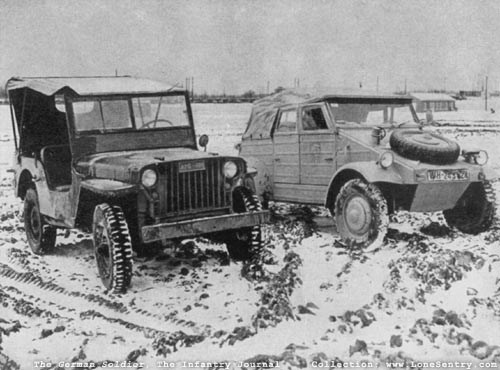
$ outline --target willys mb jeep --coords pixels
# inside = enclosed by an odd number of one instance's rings
[[[282,93],[256,101],[240,146],[240,155],[259,172],[255,180],[258,195],[266,202],[270,200],[322,205],[328,208],[335,219],[337,230],[347,246],[367,246],[383,239],[388,226],[388,215],[399,210],[419,212],[443,211],[447,223],[463,232],[474,234],[484,231],[491,225],[495,214],[495,198],[484,165],[488,159],[486,151],[460,151],[458,144],[431,131],[423,129],[424,121],[419,121],[409,96],[356,93],[352,94],[344,93],[315,96],[286,90]]]
[[[114,292],[124,292],[130,284],[132,275],[133,249],[141,253],[150,243],[197,235],[217,235],[217,239],[225,241],[231,257],[246,258],[261,245],[260,225],[268,220],[268,211],[263,211],[254,191],[253,174],[249,174],[245,163],[241,158],[222,156],[198,150],[188,94],[182,89],[154,81],[127,77],[77,77],[71,78],[11,78],[7,83],[16,148],[15,171],[15,192],[24,202],[24,221],[28,243],[34,253],[41,254],[48,251],[55,245],[57,228],[92,230],[98,272],[105,287]],[[198,143],[206,148],[208,138],[204,134]]]

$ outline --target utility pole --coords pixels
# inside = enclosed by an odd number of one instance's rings
[[[116,67],[115,71],[115,75],[117,78],[118,74],[118,70]]]
[[[404,93],[406,96],[407,92],[407,80],[405,77],[404,84]]]
[[[194,77],[191,77],[191,100],[195,99],[194,98]]]
[[[376,83],[376,92],[379,92],[379,76],[377,76]]]
[[[270,85],[270,81],[267,81],[267,95],[269,95]]]
[[[488,76],[486,76],[485,81],[485,109],[487,112],[488,108]]]

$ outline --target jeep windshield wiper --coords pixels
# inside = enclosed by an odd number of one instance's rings
[[[153,127],[156,127],[157,121],[158,123],[158,119],[160,112],[161,108],[163,99],[165,97],[161,96],[159,100],[157,110],[155,116],[155,118],[153,122]],[[176,88],[180,85],[178,83],[167,90],[166,92],[169,92],[175,88]]]
[[[160,97],[158,104],[157,110],[154,121],[154,126],[155,128],[158,120],[158,119],[161,107],[163,97]]]

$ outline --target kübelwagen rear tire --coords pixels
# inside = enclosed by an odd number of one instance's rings
[[[354,248],[365,248],[373,245],[377,245],[381,244],[386,234],[389,222],[387,202],[379,188],[376,185],[368,183],[360,179],[352,179],[344,184],[336,198],[334,211],[337,230],[342,240],[347,247]]]
[[[104,286],[108,290],[114,293],[125,293],[131,283],[133,262],[132,248],[132,244],[128,226],[122,209],[118,206],[112,206],[106,203],[96,205],[94,212],[92,228],[94,248],[98,272]]]
[[[490,182],[486,180],[481,182],[471,183],[454,208],[442,211],[446,221],[450,227],[454,227],[463,232],[469,234],[478,234],[487,230],[491,227],[494,221],[496,212],[496,199],[494,191]]]

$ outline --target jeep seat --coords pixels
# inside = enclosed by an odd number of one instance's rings
[[[54,190],[67,190],[71,184],[71,154],[69,145],[50,145],[42,148],[40,154],[41,161],[44,167],[47,181],[49,189]]]

